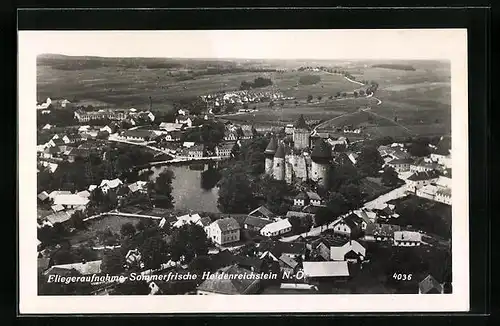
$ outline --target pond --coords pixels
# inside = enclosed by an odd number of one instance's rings
[[[154,172],[150,176],[150,180],[155,180],[161,172],[167,169],[173,171],[175,178],[172,183],[173,190],[174,204],[176,209],[190,209],[194,211],[215,212],[219,212],[217,207],[218,191],[216,184],[219,179],[219,174],[213,164],[202,164],[182,165],[173,165],[155,166],[150,169]]]

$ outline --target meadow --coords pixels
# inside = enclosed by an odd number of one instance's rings
[[[183,60],[176,64],[170,62],[152,62],[140,58],[122,61],[108,58],[101,62],[95,58],[92,65],[61,67],[49,61],[39,61],[37,71],[38,99],[53,98],[66,98],[78,104],[124,108],[148,109],[150,96],[154,110],[170,111],[175,101],[225,90],[237,90],[243,81],[251,81],[258,77],[272,78],[273,85],[259,90],[280,90],[284,95],[296,99],[269,107],[269,103],[250,104],[250,108],[257,108],[257,112],[227,115],[225,119],[241,122],[267,124],[281,124],[295,121],[301,113],[309,120],[327,121],[336,117],[356,112],[361,108],[371,107],[371,111],[378,116],[376,125],[367,126],[367,134],[374,135],[406,136],[410,134],[435,135],[451,133],[451,95],[449,63],[430,61],[409,61],[404,63],[412,66],[416,70],[407,70],[373,67],[377,62],[362,61],[348,62],[320,62],[316,64],[331,67],[339,67],[347,71],[359,81],[364,80],[377,82],[379,86],[374,98],[328,99],[340,92],[350,92],[363,88],[358,84],[348,81],[343,76],[333,73],[289,70],[282,72],[258,72],[252,71],[204,75],[199,71],[218,64],[230,67],[245,67],[251,69],[287,68],[300,66],[299,62],[261,61],[249,62],[237,60],[220,63],[200,60]],[[299,85],[299,78],[308,75],[317,75],[322,78],[318,83],[311,85]],[[330,131],[341,126],[342,120],[331,120]],[[367,125],[367,121],[356,117],[349,124],[362,124]],[[306,100],[310,94],[313,98],[310,104]],[[394,119],[397,123],[387,124]],[[189,76],[194,71],[200,73]],[[187,76],[192,79],[179,78]]]

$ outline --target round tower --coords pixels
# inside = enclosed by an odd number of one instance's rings
[[[264,153],[265,155],[265,173],[269,175],[273,175],[273,162],[274,156],[278,147],[276,138],[273,136],[270,141]]]
[[[316,143],[311,154],[311,158],[312,162],[311,167],[311,179],[316,182],[323,187],[327,187],[329,179],[329,170],[332,158],[331,149],[327,143],[320,139]]]
[[[285,176],[285,150],[284,146],[281,142],[278,146],[278,147],[274,156],[273,165],[273,173],[274,179],[279,180],[284,180]]]

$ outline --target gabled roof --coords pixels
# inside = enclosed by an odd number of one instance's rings
[[[399,231],[401,230],[400,226],[396,225],[386,224],[372,223],[367,225],[365,232],[366,235],[380,236],[389,237],[393,237],[394,233],[394,232]]]
[[[42,201],[44,201],[49,198],[49,194],[45,191],[42,191],[41,193],[37,195],[38,199]]]
[[[101,266],[102,260],[97,260],[99,261],[91,261],[83,263],[75,263],[71,264],[55,265],[50,268],[51,269],[46,270],[44,274],[46,275],[51,274],[56,271],[54,269],[72,270],[73,269],[77,271],[82,275],[99,274],[101,271]]]
[[[322,201],[321,200],[321,198],[317,193],[309,191],[305,193],[307,194],[307,195],[310,200]]]
[[[57,212],[53,214],[46,216],[45,219],[52,224],[58,223],[62,223],[68,221],[71,217],[71,216],[74,211],[73,210],[71,211],[63,211]]]
[[[413,181],[417,181],[428,180],[438,178],[439,175],[438,175],[437,171],[426,171],[424,172],[417,172],[412,175],[409,178],[408,176],[408,180]]]
[[[419,283],[419,289],[422,294],[424,294],[428,293],[434,289],[436,292],[441,293],[443,292],[443,288],[441,284],[431,275],[429,274],[426,278]]]
[[[419,242],[422,240],[422,236],[419,232],[405,231],[395,231],[394,234],[394,240],[397,241],[406,241]]]
[[[264,226],[261,230],[261,233],[266,232],[266,231],[269,232],[273,233],[279,231],[284,230],[288,228],[291,228],[292,226],[290,222],[287,217],[287,219],[282,219],[275,222],[273,222]]]
[[[252,216],[245,217],[244,224],[254,226],[252,227],[262,228],[266,225],[272,223],[270,220],[266,219],[264,219]]]
[[[262,205],[252,211],[247,215],[257,217],[263,216],[266,218],[271,218],[275,216],[275,214],[271,212],[268,208]]]
[[[298,262],[294,260],[294,259],[289,256],[285,254],[282,254],[279,258],[280,262],[281,261],[288,266],[292,268],[295,268],[298,264]]]
[[[306,251],[306,244],[301,242],[290,242],[272,241],[264,241],[259,244],[257,248],[259,252],[263,252],[268,251],[272,252],[274,256],[279,257],[284,253],[294,255],[304,255]]]
[[[346,243],[342,246],[340,247],[336,246],[332,246],[330,249],[330,258],[331,260],[342,261],[345,259],[345,255],[351,251],[355,253],[360,256],[366,256],[366,249],[358,242],[354,240],[353,240]]]
[[[200,219],[200,222],[203,226],[207,226],[211,224],[212,223],[212,219],[211,221],[210,217],[204,217]]]
[[[309,198],[308,194],[304,191],[301,191],[295,198],[295,199],[302,200],[308,200]]]
[[[61,194],[63,195],[59,195],[54,198],[54,203],[55,205],[72,206],[84,206],[88,204],[89,200],[76,194]]]
[[[255,293],[257,290],[256,284],[260,282],[253,277],[223,277],[219,278],[215,277],[206,279],[197,289],[201,291],[209,292],[213,293],[231,295],[240,294]],[[241,275],[245,276],[254,273],[234,265],[219,269],[216,274],[234,275],[237,276]]]
[[[449,153],[451,149],[452,142],[451,141],[451,137],[449,136],[442,136],[440,140],[438,144],[437,143],[437,148],[434,153],[440,155],[446,156],[450,154]]]
[[[400,158],[396,158],[386,163],[391,165],[404,164],[409,164],[413,163],[413,160],[410,158],[404,158],[398,159]]]
[[[113,189],[124,183],[119,179],[117,177],[116,179],[110,180],[105,180],[107,179],[102,180],[99,186],[99,187],[108,186],[106,187]]]
[[[237,230],[241,229],[238,223],[234,218],[228,217],[229,218],[225,218],[217,220],[214,223],[218,226],[222,232]]]

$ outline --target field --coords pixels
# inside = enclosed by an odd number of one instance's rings
[[[225,116],[226,119],[242,122],[262,124],[280,124],[294,121],[302,113],[307,120],[327,121],[336,117],[357,112],[359,108],[370,106],[372,115],[376,114],[375,125],[367,126],[366,134],[373,137],[378,136],[439,135],[451,132],[451,81],[449,63],[433,61],[407,61],[381,62],[365,61],[343,62],[336,61],[322,62],[276,61],[278,60],[248,62],[241,60],[223,62],[183,59],[176,63],[159,61],[155,62],[141,58],[123,60],[115,58],[93,59],[90,65],[77,66],[73,63],[61,69],[61,60],[76,60],[64,58],[55,63],[41,60],[37,68],[38,99],[53,98],[67,98],[78,103],[125,108],[134,107],[140,109],[148,108],[150,96],[155,110],[170,110],[174,101],[184,98],[204,95],[223,90],[237,90],[242,81],[251,81],[257,77],[271,78],[274,85],[260,90],[275,89],[296,99],[270,108],[267,102],[249,106],[257,106],[258,112]],[[360,89],[360,85],[347,80],[343,76],[331,73],[287,70],[283,72],[254,72],[257,68],[296,68],[302,65],[314,66],[315,64],[339,68],[349,72],[358,81],[365,80],[377,82],[379,86],[373,98],[353,98],[333,100],[327,99],[339,92],[350,92]],[[205,75],[201,72],[219,64],[225,67],[244,67],[250,71]],[[407,64],[416,70],[407,70],[373,67],[380,63]],[[321,81],[312,85],[299,85],[300,76],[320,75]],[[321,130],[333,132],[334,127],[341,127],[339,119]],[[352,119],[366,126],[367,122],[356,117]],[[314,96],[311,104],[306,101],[307,95]],[[181,80],[183,76],[194,79]],[[386,121],[398,121],[391,124]]]

